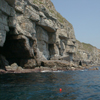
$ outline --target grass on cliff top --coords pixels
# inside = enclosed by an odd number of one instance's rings
[[[35,0],[33,0],[33,3],[36,4],[42,4],[44,3],[40,0],[41,1]]]
[[[61,14],[57,12],[57,15],[56,16],[59,21],[59,22],[63,23],[67,22],[65,23],[68,23],[68,26],[72,26],[72,24],[67,21]]]
[[[78,45],[78,49],[80,49],[84,50],[88,52],[92,52],[95,47],[90,44],[84,43],[83,42],[81,43],[80,41],[76,40],[76,44],[77,42],[79,46]]]
[[[94,47],[90,44],[82,43],[84,49],[90,52],[92,52]]]
[[[55,16],[58,20],[59,22],[63,24],[66,23],[68,24],[68,26],[72,27],[72,24],[67,21],[60,13],[56,11],[56,14],[55,11],[49,8],[43,1],[44,0],[33,0],[33,3],[38,5],[41,4],[45,5],[45,6],[51,13],[51,14],[55,15]],[[50,2],[51,6],[54,6],[52,2]]]

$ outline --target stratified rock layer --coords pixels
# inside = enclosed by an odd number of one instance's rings
[[[2,60],[0,60],[0,67],[5,68],[5,66],[10,64],[17,63],[19,67],[20,66],[24,67],[25,68],[34,68],[37,66],[41,66],[44,60],[44,66],[49,66],[49,63],[53,63],[58,66],[59,65],[63,66],[63,65],[67,67],[67,61],[70,62],[74,61],[72,56],[75,56],[76,50],[76,40],[75,38],[73,26],[64,18],[56,11],[51,1],[49,0],[4,0],[0,0],[0,56]],[[59,61],[61,60],[65,60],[64,63]],[[53,60],[59,60],[54,63]],[[45,61],[46,60],[51,60],[51,62],[49,61]]]
[[[95,47],[89,44],[83,43],[82,43],[77,40],[76,43],[76,53],[74,59],[77,63],[77,61],[83,63],[83,66],[85,64],[86,65],[90,65],[88,64],[93,65],[100,65],[100,49],[98,49]]]
[[[50,0],[46,0],[48,1],[42,0],[37,1],[33,0],[15,0],[13,1],[9,0],[0,0],[0,16],[1,14],[0,21],[0,54],[1,54],[6,57],[6,58],[9,62],[11,64],[15,62],[19,65],[25,68],[33,68],[41,65],[41,60],[60,59],[66,56],[70,60],[72,60],[73,55],[75,52],[75,40],[74,31],[72,25],[67,21],[61,22],[62,19],[65,19],[59,14],[61,17],[62,18],[56,16],[54,16],[58,14]],[[51,13],[50,9],[52,9],[53,13]],[[69,44],[69,40],[71,44],[70,46]],[[55,15],[54,13],[55,11]]]

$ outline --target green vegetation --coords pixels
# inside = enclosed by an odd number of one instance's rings
[[[51,14],[55,15],[55,16],[58,20],[59,22],[63,24],[66,23],[68,24],[68,26],[72,27],[71,23],[69,23],[64,17],[63,18],[61,14],[57,12],[53,9],[50,8],[50,6],[49,8],[47,4],[42,1],[44,0],[33,0],[33,3],[38,4],[36,5],[43,4],[51,13]],[[50,1],[50,5],[53,6],[54,6],[52,2]],[[47,1],[48,2],[50,0]]]
[[[76,43],[78,44],[78,49],[80,49],[84,50],[88,52],[92,52],[93,50],[93,48],[96,48],[90,44],[84,43],[82,43],[77,40],[76,39]]]
[[[60,13],[57,12],[57,16],[56,14],[58,20],[62,23],[64,23],[64,19],[65,21],[66,19],[62,17]]]
[[[43,4],[43,2],[42,1],[34,0],[33,1],[33,3],[36,4]]]
[[[54,13],[54,11],[49,9],[50,12],[53,13]]]
[[[37,4],[37,0],[33,0],[33,3],[36,4]]]
[[[94,47],[90,44],[82,43],[83,47],[83,49],[89,52],[93,52],[92,51]]]
[[[59,22],[64,23],[68,23],[68,26],[72,27],[72,24],[67,21],[61,14],[57,12],[57,15],[56,16],[59,21]]]

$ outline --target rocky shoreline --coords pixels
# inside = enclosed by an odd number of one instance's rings
[[[0,73],[20,73],[39,72],[46,71],[48,72],[53,71],[57,71],[62,70],[60,71],[75,70],[82,70],[86,68],[86,66],[90,66],[94,64],[98,64],[100,61],[100,50],[93,46],[88,44],[81,43],[77,41],[75,35],[73,25],[60,15],[56,10],[53,4],[50,0],[12,0],[14,1],[8,0],[0,0]],[[98,68],[97,69],[93,69],[93,70],[97,70]]]
[[[0,69],[0,74],[11,73],[26,73],[39,72],[50,72],[61,71],[59,72],[64,71],[69,71],[82,70],[86,70],[84,69],[89,70],[99,70],[99,68],[97,67],[89,66],[81,67],[83,66],[71,67],[56,67],[56,66],[49,68],[51,67],[43,67],[45,66],[36,67],[33,69],[24,69],[16,64],[17,63],[15,63],[10,66],[6,66],[5,68],[7,69]]]

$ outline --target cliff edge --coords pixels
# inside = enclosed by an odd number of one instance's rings
[[[97,66],[100,65],[100,49],[99,49],[95,47],[90,44],[84,43],[79,42],[81,41],[76,40],[76,53],[74,58],[75,62],[77,60],[83,62],[85,64],[89,65],[93,65]]]
[[[16,63],[24,68],[30,68],[32,69],[38,66],[47,66],[51,67],[58,66],[62,66],[66,68],[71,66],[69,63],[74,61],[76,50],[76,40],[73,27],[71,24],[56,11],[54,6],[50,0],[12,0],[14,1],[8,0],[0,0],[0,67],[5,69],[5,66],[8,66],[14,63]],[[79,61],[80,60],[76,61],[79,62]],[[63,63],[60,62],[65,62]]]

